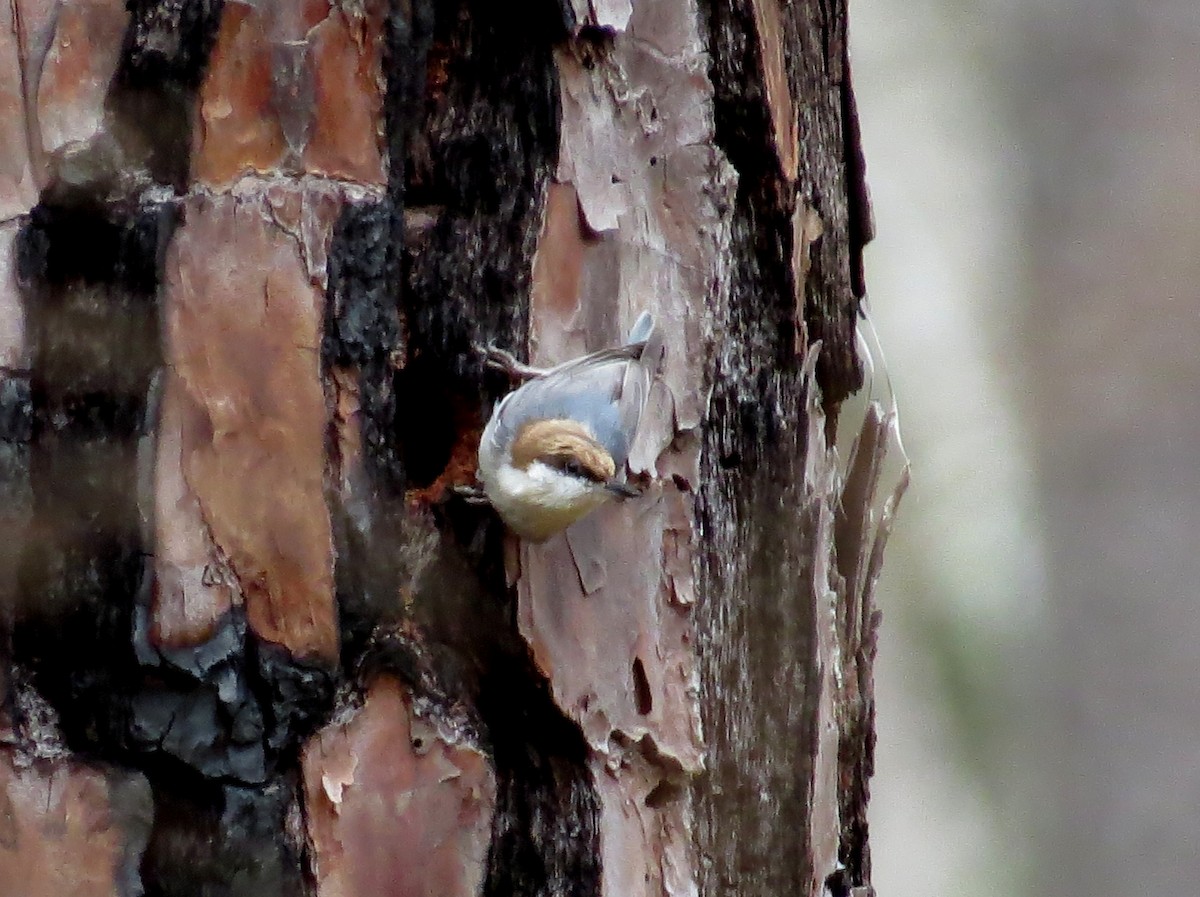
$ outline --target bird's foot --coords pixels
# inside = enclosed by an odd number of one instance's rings
[[[452,486],[450,490],[451,493],[468,504],[475,505],[489,505],[490,501],[482,488],[478,486],[460,484]]]
[[[475,349],[482,355],[486,366],[504,373],[514,380],[523,381],[529,380],[544,376],[545,370],[522,363],[511,353],[493,345],[483,346],[475,345]]]

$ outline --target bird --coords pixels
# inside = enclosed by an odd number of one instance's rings
[[[481,436],[478,455],[478,476],[484,495],[510,530],[525,539],[541,543],[604,504],[642,494],[625,480],[625,468],[663,352],[661,336],[652,314],[642,312],[623,345],[599,350],[544,370],[523,365],[505,351],[490,347],[486,351],[487,363],[525,382],[498,402]]]

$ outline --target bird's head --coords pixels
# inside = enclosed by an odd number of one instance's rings
[[[581,423],[566,418],[529,421],[516,434],[506,458],[487,487],[488,496],[508,525],[522,536],[540,541],[561,530],[609,500],[641,494],[618,478],[614,458]]]

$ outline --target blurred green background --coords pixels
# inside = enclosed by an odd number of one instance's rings
[[[879,591],[885,619],[877,677],[880,740],[872,809],[873,880],[881,897],[1200,894],[1200,271],[1200,4],[1193,0],[914,0],[856,0],[851,5],[852,57],[878,234],[867,255],[870,305],[894,384],[913,475]]]

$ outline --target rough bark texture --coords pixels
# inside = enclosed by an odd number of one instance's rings
[[[850,894],[870,891],[865,812],[872,746],[873,586],[893,507],[875,500],[890,418],[872,411],[846,474],[826,442],[837,407],[862,381],[855,343],[861,246],[870,233],[840,4],[746,2],[433,2],[17,0],[0,17],[0,307],[0,575],[0,686],[0,893],[33,894]],[[643,499],[603,510],[543,545],[517,545],[490,512],[457,501],[449,487],[471,482],[480,427],[504,384],[485,372],[473,345],[497,341],[549,363],[616,341],[643,308],[654,310],[666,335],[667,360],[629,466],[648,484]]]

